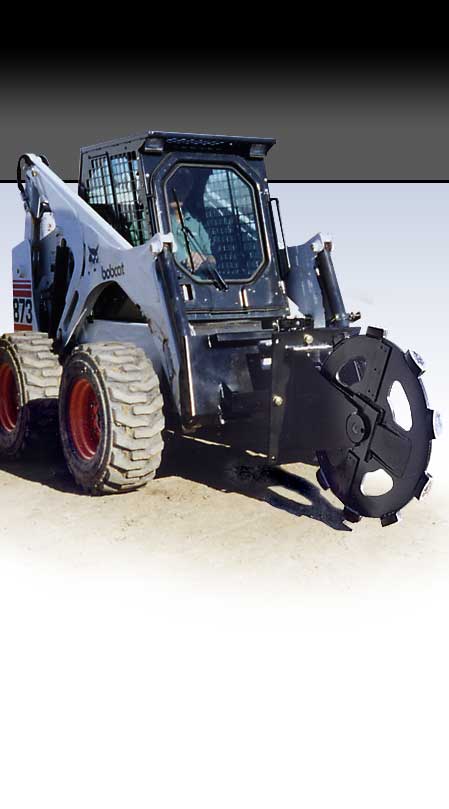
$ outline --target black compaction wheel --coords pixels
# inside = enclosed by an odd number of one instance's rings
[[[440,421],[438,413],[430,409],[421,377],[425,367],[422,359],[413,351],[404,352],[388,340],[381,329],[369,328],[366,335],[360,335],[342,341],[324,363],[321,371],[326,378],[341,389],[358,409],[348,420],[346,429],[353,442],[352,448],[331,452],[321,451],[317,455],[320,466],[317,476],[321,485],[332,490],[345,506],[345,517],[356,523],[362,516],[379,517],[384,526],[397,522],[400,517],[400,509],[415,497],[419,499],[430,489],[431,477],[427,470],[430,458],[432,441],[440,432]]]

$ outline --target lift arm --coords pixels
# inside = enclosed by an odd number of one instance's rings
[[[133,247],[124,238],[52,171],[44,157],[26,153],[19,160],[17,172],[18,185],[26,210],[25,241],[13,251],[13,279],[18,289],[23,284],[31,285],[34,306],[32,328],[39,329],[39,312],[34,311],[38,301],[39,292],[53,289],[58,251],[62,248],[70,252],[71,260],[64,297],[54,332],[58,350],[63,351],[70,347],[92,310],[97,299],[110,283],[117,284],[140,310],[147,321],[158,346],[162,365],[169,379],[178,376],[180,363],[172,327],[156,265],[157,256],[165,250],[174,249],[173,234],[157,234],[144,245]]]

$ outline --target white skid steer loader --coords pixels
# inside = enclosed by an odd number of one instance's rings
[[[150,131],[142,135],[82,148],[78,196],[50,168],[45,158],[30,154],[20,156],[16,178],[26,211],[25,238],[13,251],[13,299],[15,331],[0,338],[0,454],[13,458],[27,449],[35,431],[57,406],[60,436],[67,464],[79,486],[91,493],[126,492],[148,483],[159,467],[165,429],[202,436],[262,454],[270,465],[301,461],[318,465],[318,483],[334,492],[343,504],[345,518],[355,523],[363,516],[380,518],[384,526],[398,521],[400,509],[414,497],[420,499],[430,487],[428,468],[432,442],[441,427],[438,414],[429,408],[422,380],[424,364],[417,352],[400,350],[379,328],[369,328],[364,336],[353,324],[360,315],[346,312],[331,258],[332,244],[319,233],[303,245],[286,248],[278,201],[270,197],[264,159],[274,139]]]

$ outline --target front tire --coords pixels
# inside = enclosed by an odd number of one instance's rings
[[[68,467],[78,485],[89,493],[116,493],[134,490],[143,486],[153,478],[161,462],[161,453],[163,448],[162,433],[164,428],[163,405],[157,374],[143,350],[130,343],[109,342],[79,345],[67,359],[63,371],[59,401],[59,420],[62,447]]]

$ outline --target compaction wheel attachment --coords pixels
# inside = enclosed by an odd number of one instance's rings
[[[440,433],[441,425],[438,413],[429,409],[426,393],[420,377],[424,371],[424,363],[417,353],[409,351],[405,353],[388,340],[381,329],[369,328],[366,335],[353,337],[340,343],[324,363],[322,373],[327,379],[340,388],[354,405],[354,411],[347,420],[346,429],[353,446],[347,449],[330,452],[322,451],[317,454],[320,467],[316,477],[323,488],[330,488],[345,506],[345,518],[356,523],[362,516],[379,517],[384,527],[400,520],[400,509],[414,497],[421,499],[430,489],[431,477],[427,470],[430,457],[432,440]]]

